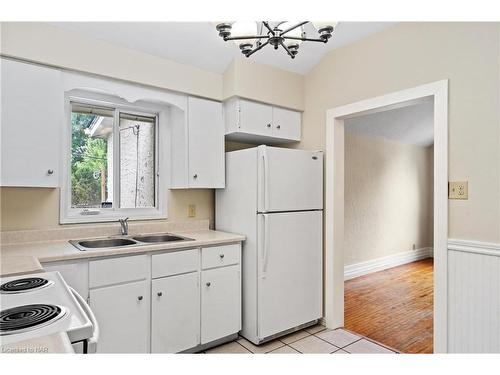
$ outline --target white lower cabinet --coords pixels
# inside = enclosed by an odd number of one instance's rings
[[[200,342],[200,296],[199,275],[198,271],[186,274],[173,276],[152,280],[151,301],[151,314],[152,318],[151,325],[151,353],[174,353],[183,351],[198,346]]]
[[[95,315],[100,327],[100,336],[97,348],[98,353],[145,353],[149,352],[149,326],[150,304],[148,281],[144,280],[124,284],[104,287],[90,290],[90,306]]]
[[[44,263],[46,271],[59,271],[70,285],[74,287],[84,298],[88,297],[89,304],[99,324],[100,335],[97,347],[97,353],[173,353],[202,350],[208,347],[212,342],[237,333],[241,330],[241,244],[228,244],[217,246],[130,256],[106,257],[93,260],[87,260]]]
[[[217,339],[222,338],[235,333],[239,331],[241,327],[241,278],[239,265],[234,265],[202,271],[201,300],[201,344],[208,343]]]

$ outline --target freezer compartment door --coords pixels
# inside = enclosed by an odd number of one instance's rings
[[[323,153],[263,146],[259,146],[258,160],[259,164],[258,212],[272,212],[323,209]]]
[[[314,320],[321,318],[322,314],[322,211],[317,211],[302,212],[263,214],[258,215],[259,227],[258,282],[258,335],[261,339]]]

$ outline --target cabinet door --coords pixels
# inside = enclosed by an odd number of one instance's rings
[[[152,304],[151,349],[152,353],[177,353],[197,346],[200,342],[200,333],[199,274],[195,272],[187,274],[156,279],[152,281]]]
[[[240,99],[240,118],[239,123],[240,127],[239,131],[251,134],[260,135],[272,136],[273,131],[272,126],[272,106]]]
[[[99,324],[100,334],[97,350],[100,353],[145,353],[149,352],[149,325],[150,303],[147,281],[143,281],[94,289],[90,290],[90,306],[96,317]]]
[[[189,187],[200,188],[224,188],[225,173],[224,172],[224,125],[222,115],[222,104],[218,102],[190,97],[188,102],[189,150],[189,176],[188,174]]]
[[[60,72],[56,70],[18,62],[5,59],[1,59],[1,115],[2,131],[1,144],[2,153],[1,164],[1,186],[51,187],[57,187],[59,178],[60,138],[64,104],[62,90],[60,86]]]
[[[241,328],[241,293],[240,270],[239,265],[231,266],[202,271],[201,300],[201,343],[204,344],[215,340],[238,332]]]
[[[295,140],[299,141],[301,136],[301,113],[296,111],[275,107],[273,107],[273,136],[286,139]]]

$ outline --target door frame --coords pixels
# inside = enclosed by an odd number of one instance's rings
[[[344,327],[344,251],[343,247],[344,235],[344,119],[403,107],[433,98],[434,105],[434,269],[434,353],[447,352],[447,279],[448,189],[448,80],[446,79],[329,109],[326,113],[326,158],[325,231],[325,321],[328,328]]]

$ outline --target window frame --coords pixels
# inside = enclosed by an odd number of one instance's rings
[[[161,219],[167,219],[166,190],[165,174],[160,171],[165,170],[164,149],[166,144],[165,137],[165,122],[167,118],[167,110],[154,104],[142,105],[131,104],[123,99],[92,93],[84,93],[78,92],[65,95],[64,126],[65,132],[64,136],[61,184],[60,211],[60,224],[103,222],[116,221],[121,218],[128,217],[132,220]],[[77,103],[82,105],[106,107],[114,110],[113,127],[113,208],[94,208],[84,209],[71,207],[71,148],[72,130],[71,125],[72,103]],[[120,201],[120,138],[119,133],[120,113],[132,114],[140,116],[155,117],[155,181],[154,185],[155,193],[155,207],[147,208],[125,208],[115,207]],[[81,214],[88,211],[90,214]]]

